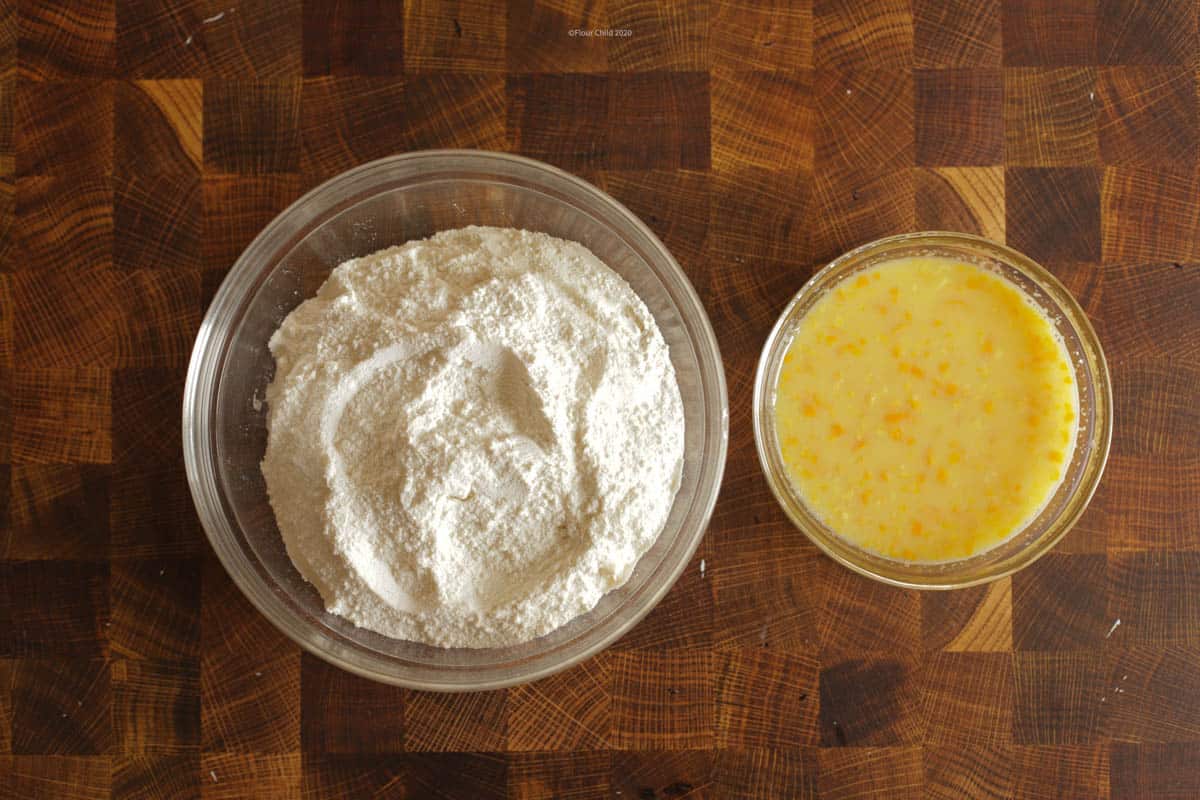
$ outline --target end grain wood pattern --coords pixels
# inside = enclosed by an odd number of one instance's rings
[[[508,798],[1197,797],[1200,793],[1200,308],[1200,49],[1196,0],[806,0],[762,6],[737,0],[489,0],[340,3],[333,0],[0,1],[0,798]],[[178,448],[180,392],[191,342],[207,303],[237,254],[271,217],[314,184],[369,158],[425,147],[481,147],[527,154],[584,175],[629,205],[667,242],[702,295],[722,345],[731,398],[730,455],[721,497],[702,549],[662,605],[610,651],[535,685],[475,695],[440,696],[369,684],[304,654],[251,609],[212,557],[190,503]],[[824,559],[784,518],[760,475],[750,428],[751,380],[762,341],[787,298],[827,259],[876,236],[927,228],[961,229],[1004,240],[1041,260],[1075,291],[1100,331],[1114,373],[1117,428],[1108,473],[1087,515],[1053,554],[1008,580],[961,592],[918,594],[870,583]],[[628,38],[574,36],[592,29],[629,29]]]

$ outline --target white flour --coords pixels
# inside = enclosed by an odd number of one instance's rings
[[[441,646],[485,647],[512,644],[538,637],[592,608],[606,592],[622,584],[662,529],[680,483],[684,426],[681,397],[666,345],[653,317],[628,284],[581,245],[528,231],[471,226],[349,261],[337,267],[317,295],[293,310],[269,342],[278,370],[267,392],[269,442],[262,468],[286,549],[302,575],[317,587],[329,611],[385,635]]]

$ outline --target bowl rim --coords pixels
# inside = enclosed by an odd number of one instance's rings
[[[220,563],[240,591],[267,621],[306,651],[339,668],[371,680],[415,689],[450,693],[497,689],[536,681],[576,665],[608,648],[653,610],[677,582],[707,532],[723,482],[729,439],[729,400],[724,364],[713,325],[696,289],[669,249],[636,214],[602,189],[577,176],[545,162],[505,152],[473,149],[428,149],[395,154],[360,164],[321,182],[284,208],[254,236],[231,266],[204,314],[190,355],[182,402],[182,446],[189,490],[204,532]],[[658,280],[669,281],[684,304],[679,309],[702,362],[712,359],[712,405],[704,414],[705,443],[714,443],[713,458],[701,459],[696,494],[688,511],[696,528],[658,582],[646,585],[636,611],[573,655],[523,674],[486,678],[470,683],[444,683],[434,679],[418,679],[369,669],[348,661],[326,647],[331,637],[295,616],[260,563],[247,559],[235,544],[244,534],[240,525],[230,525],[224,490],[214,463],[216,459],[215,433],[207,423],[220,389],[220,374],[225,358],[220,345],[230,338],[222,320],[253,296],[265,275],[261,265],[279,237],[296,234],[314,222],[297,223],[297,212],[373,172],[423,161],[438,163],[448,158],[467,162],[462,168],[485,170],[490,166],[520,167],[562,182],[620,218],[665,268]],[[318,217],[341,204],[334,198]]]
[[[953,590],[989,583],[1017,572],[1047,554],[1071,530],[1087,508],[1101,480],[1111,449],[1113,418],[1111,376],[1100,341],[1085,311],[1059,279],[1033,259],[1006,245],[979,235],[954,231],[930,230],[892,235],[864,243],[838,256],[812,275],[783,308],[762,348],[755,373],[752,406],[755,447],[761,468],[772,493],[792,524],[826,555],[846,567],[873,580],[902,588],[929,590]],[[1094,374],[1096,421],[1090,436],[1091,448],[1081,470],[1080,482],[1069,497],[1062,514],[1054,521],[1050,535],[1040,537],[1000,563],[1000,567],[966,578],[932,575],[923,580],[911,579],[883,571],[848,555],[862,549],[845,541],[841,549],[833,545],[830,537],[819,531],[805,518],[784,486],[788,478],[779,474],[770,453],[767,438],[774,385],[768,387],[773,357],[782,345],[792,323],[793,312],[837,272],[848,270],[867,256],[893,247],[923,243],[939,244],[988,253],[1025,274],[1050,295],[1082,342],[1086,361]]]

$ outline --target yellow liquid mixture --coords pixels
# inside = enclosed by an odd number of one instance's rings
[[[807,506],[840,536],[861,547],[895,559],[930,563],[968,557],[997,545],[1021,529],[1045,505],[1063,479],[1075,445],[1079,400],[1068,353],[1050,322],[1014,284],[985,269],[944,258],[914,257],[888,261],[845,279],[823,297],[800,319],[778,379],[775,412],[780,452],[790,476]]]

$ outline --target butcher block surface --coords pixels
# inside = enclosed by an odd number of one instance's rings
[[[42,3],[0,0],[0,798],[788,798],[1192,798],[1200,796],[1200,56],[1196,2],[1121,0],[822,0],[778,4],[604,0],[341,2],[205,0]],[[446,696],[377,685],[327,666],[276,631],[241,595],[213,556],[191,504],[181,457],[180,407],[189,351],[207,304],[241,249],[283,207],[323,180],[378,156],[433,147],[485,148],[529,155],[585,177],[629,206],[666,242],[699,291],[720,341],[730,392],[729,462],[713,521],[692,563],[659,607],[608,651],[546,681],[501,691]],[[784,518],[760,471],[751,434],[751,377],[774,318],[815,269],[851,247],[885,235],[923,229],[965,230],[1006,242],[1044,264],[1071,289],[1099,331],[1113,375],[1115,430],[1109,467],[1087,514],[1051,554],[1008,579],[962,592],[920,593],[878,585],[827,560]]]

